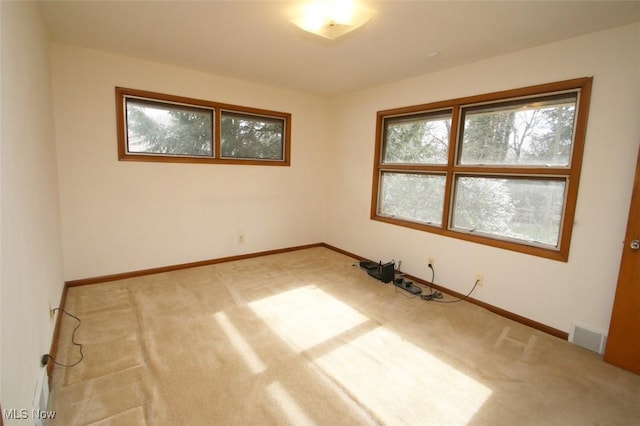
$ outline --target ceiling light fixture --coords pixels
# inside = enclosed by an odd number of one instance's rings
[[[316,0],[302,4],[300,16],[292,20],[295,25],[306,31],[328,39],[335,39],[365,24],[374,15],[373,11],[354,0]]]

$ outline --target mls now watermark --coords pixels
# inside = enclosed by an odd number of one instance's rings
[[[3,409],[3,418],[6,420],[35,419],[39,419],[43,420],[48,419],[54,419],[56,415],[56,411],[52,411],[35,409],[30,410],[26,409]]]

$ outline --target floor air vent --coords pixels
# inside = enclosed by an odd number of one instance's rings
[[[573,332],[569,335],[569,341],[580,346],[603,355],[606,345],[606,336],[604,333],[592,330],[582,326],[574,324]]]

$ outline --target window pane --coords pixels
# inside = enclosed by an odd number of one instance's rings
[[[453,229],[486,234],[500,238],[519,240],[537,245],[557,247],[561,228],[566,180],[503,178],[457,177],[456,184],[452,225]]]
[[[212,132],[212,111],[208,109],[183,106],[167,103],[159,103],[135,99],[126,99],[127,127],[127,151],[131,153],[140,153],[213,157]]]
[[[445,177],[441,175],[419,174],[411,173],[383,172],[381,178],[381,187],[378,210],[380,215],[440,226],[442,222],[445,183]]]
[[[433,164],[447,164],[451,118],[451,114],[448,112],[435,114],[424,114],[389,118],[384,120],[385,141],[384,145],[383,162],[388,163]]]
[[[222,127],[221,156],[227,158],[275,160],[284,160],[284,137],[285,119],[260,116],[222,111]]]
[[[507,102],[463,109],[464,123],[459,164],[553,166],[565,167],[570,164],[577,97],[577,93],[569,93],[550,97]]]

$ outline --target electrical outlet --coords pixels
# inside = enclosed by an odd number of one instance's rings
[[[240,234],[238,237],[238,242],[239,244],[243,244],[245,241],[245,236],[244,234]]]
[[[476,279],[477,285],[478,287],[482,287],[484,284],[484,276],[481,274],[476,274]]]
[[[50,301],[49,303],[49,314],[51,319],[53,319],[55,315],[55,312],[51,305]]]
[[[435,267],[435,262],[434,258],[428,258],[428,265],[433,266],[431,267]]]

